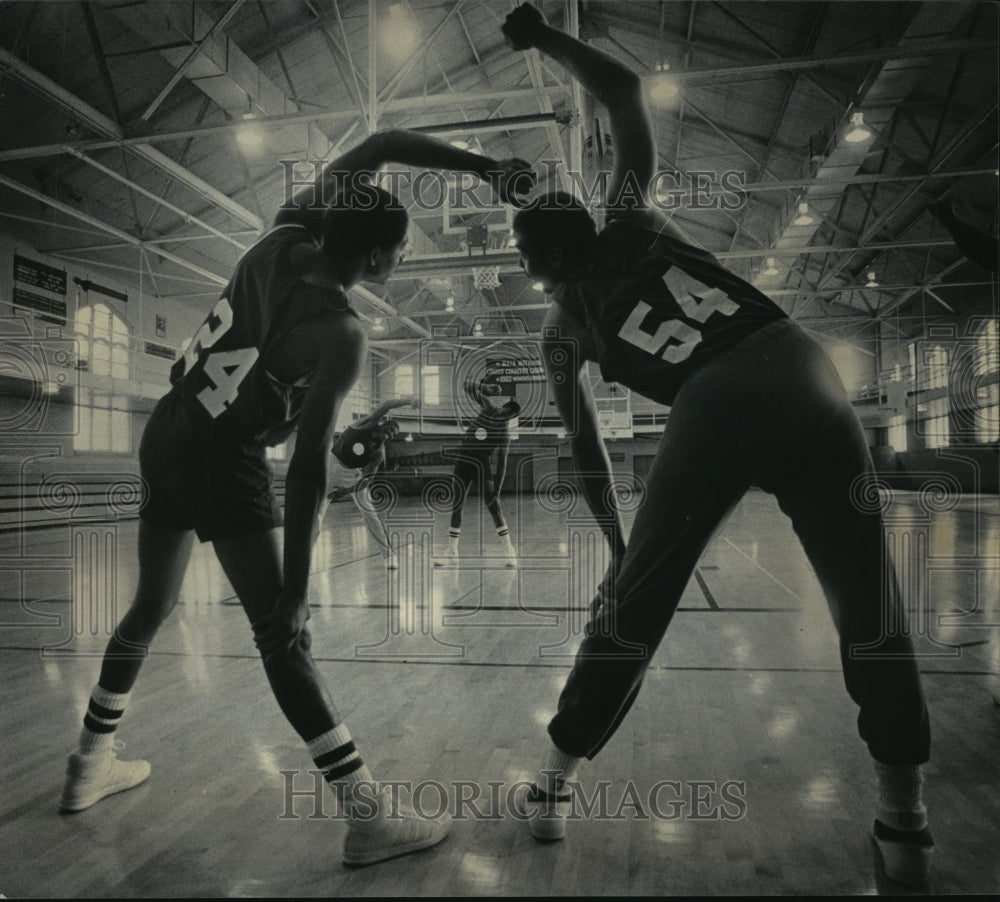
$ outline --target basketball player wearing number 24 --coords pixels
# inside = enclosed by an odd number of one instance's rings
[[[858,493],[872,467],[865,437],[841,382],[823,350],[763,294],[723,267],[712,255],[691,245],[647,201],[656,158],[652,129],[639,78],[611,57],[551,27],[535,7],[524,3],[508,15],[502,30],[513,50],[536,49],[563,66],[608,112],[615,157],[607,189],[606,224],[601,231],[581,204],[565,194],[548,195],[515,214],[514,231],[523,266],[531,278],[542,282],[552,298],[543,349],[551,390],[572,442],[574,463],[592,512],[606,533],[613,562],[593,604],[594,611],[547,730],[551,741],[533,787],[522,792],[517,803],[538,839],[562,838],[571,799],[566,785],[581,758],[593,759],[626,717],[693,570],[715,530],[752,484],[772,493],[789,518],[821,583],[840,635],[841,659],[847,690],[859,708],[858,729],[873,758],[878,794],[873,832],[889,878],[915,885],[926,881],[933,846],[921,797],[921,766],[930,757],[928,714],[907,630],[885,635],[883,623],[903,623],[904,611],[886,550],[880,514],[859,502]],[[590,394],[577,362],[597,361],[603,377],[672,408],[626,548],[610,485],[610,469]],[[576,343],[577,354],[553,354],[566,342]]]
[[[151,641],[176,604],[195,538],[210,542],[246,613],[274,696],[349,816],[342,860],[349,865],[365,865],[432,846],[448,834],[449,821],[427,819],[375,792],[371,777],[311,657],[307,592],[312,550],[327,503],[329,462],[340,406],[366,364],[367,339],[346,292],[359,281],[384,283],[402,257],[409,219],[398,199],[373,185],[375,172],[385,163],[470,172],[489,180],[501,200],[514,202],[513,191],[531,186],[523,161],[498,161],[465,152],[418,133],[391,129],[373,135],[335,161],[278,210],[273,227],[244,254],[222,296],[171,371],[172,388],[159,402],[145,428],[139,457],[148,495],[139,523],[139,578],[136,596],[109,643],[84,720],[77,752],[70,754],[61,810],[82,811],[106,796],[141,784],[151,772],[148,762],[118,760],[114,735]],[[265,450],[298,432],[288,469],[284,513],[275,500]],[[283,549],[278,529],[284,523]]]

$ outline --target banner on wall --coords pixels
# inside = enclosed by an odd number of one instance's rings
[[[503,384],[511,384],[544,382],[546,378],[543,364],[539,358],[531,356],[515,357],[491,358],[487,363],[485,375],[488,380]]]
[[[65,326],[67,311],[66,293],[67,289],[67,274],[65,270],[59,269],[15,253],[13,259],[13,304],[15,313],[22,311],[29,311],[46,321]]]
[[[21,283],[43,289],[47,291],[65,296],[67,289],[67,274],[65,270],[61,270],[43,263],[15,254],[14,259],[14,280]]]
[[[177,355],[173,348],[153,342],[147,341],[144,344],[144,351],[147,355],[173,361]]]

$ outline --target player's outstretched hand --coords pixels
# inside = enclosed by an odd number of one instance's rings
[[[419,406],[419,398],[413,397],[405,397],[384,402],[379,409],[382,416],[390,410],[408,407],[414,407]]]
[[[613,555],[595,597],[591,603],[590,613],[592,619],[596,619],[603,609],[613,605],[615,597],[615,586],[621,567],[623,559],[623,553]]]
[[[276,654],[288,651],[298,642],[310,614],[308,603],[304,600],[281,593],[278,598],[274,607],[270,613],[261,618],[252,625],[255,643],[265,661]]]
[[[508,45],[515,50],[528,50],[535,46],[539,34],[547,25],[544,15],[530,3],[523,3],[507,15],[505,22],[501,29]]]
[[[498,161],[499,178],[494,181],[492,185],[494,193],[501,202],[517,207],[525,206],[531,192],[537,184],[537,176],[529,163],[519,158],[513,158]]]

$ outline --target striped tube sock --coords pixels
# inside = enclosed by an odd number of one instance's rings
[[[563,752],[553,745],[549,749],[544,758],[535,782],[539,789],[551,795],[556,795],[562,788],[565,781],[571,780],[575,777],[578,764],[581,759]]]
[[[308,752],[339,800],[344,799],[348,813],[350,812],[353,796],[361,784],[374,784],[373,777],[357,751],[346,724],[342,723],[333,729],[314,738],[307,743]],[[375,793],[371,792],[365,795],[369,797]]]
[[[919,765],[891,765],[874,760],[874,765],[877,783],[878,796],[876,817],[892,829],[918,831],[927,826],[927,811],[922,802],[922,771]]]
[[[116,693],[103,689],[100,685],[96,685],[90,697],[79,740],[79,754],[93,754],[110,750],[114,744],[114,735],[125,709],[130,693]]]
[[[497,534],[501,541],[505,552],[509,554],[515,554],[516,551],[510,538],[510,531],[508,526],[505,523],[504,525],[496,529]]]
[[[460,536],[460,528],[451,527],[449,530],[450,543],[449,541],[449,552],[457,555]]]

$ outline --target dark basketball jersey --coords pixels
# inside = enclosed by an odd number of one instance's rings
[[[297,330],[312,327],[336,311],[350,310],[345,294],[332,292],[299,280],[288,264],[292,246],[312,239],[306,228],[291,224],[274,227],[243,255],[221,297],[171,371],[172,390],[180,395],[188,407],[205,413],[218,427],[242,440],[271,445],[284,441],[294,429],[308,385],[308,374],[293,385],[282,383],[267,371],[267,358],[272,341]]]
[[[510,421],[520,413],[520,407],[515,400],[510,399],[501,407],[494,408],[477,390],[469,392],[483,405],[464,433],[461,448],[461,455],[466,457],[472,454],[483,458],[490,470],[495,470],[499,461],[499,457],[508,450],[511,440],[509,427]]]
[[[618,383],[658,403],[670,405],[684,380],[706,361],[768,323],[785,318],[786,314],[761,292],[722,266],[711,254],[658,232],[619,220],[610,222],[600,234],[595,262],[584,277],[559,284],[552,298],[585,326],[593,342],[604,381]]]

